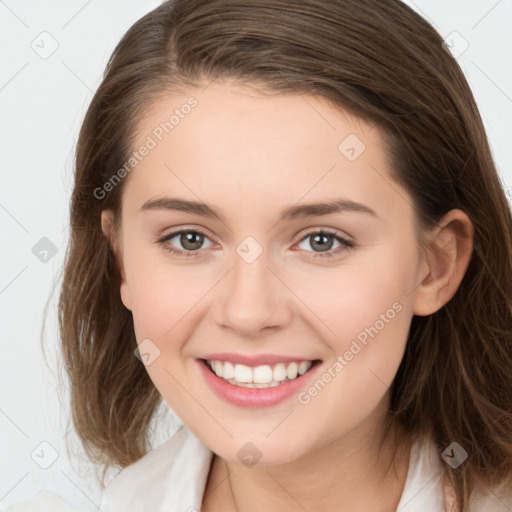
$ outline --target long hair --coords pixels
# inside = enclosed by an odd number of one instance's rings
[[[132,464],[149,450],[148,427],[162,399],[142,363],[133,355],[136,345],[132,315],[121,303],[119,270],[111,247],[100,227],[101,210],[112,209],[118,229],[124,179],[100,198],[97,192],[128,161],[137,124],[157,96],[206,80],[225,79],[262,86],[276,94],[314,94],[380,127],[391,159],[392,175],[413,197],[416,223],[424,228],[434,227],[441,216],[455,207],[465,211],[474,225],[474,245],[469,267],[454,297],[433,315],[412,318],[406,351],[391,388],[390,415],[408,433],[435,443],[440,452],[456,440],[470,456],[459,468],[445,467],[463,511],[475,487],[489,488],[512,481],[512,225],[511,212],[495,166],[480,114],[463,73],[434,28],[408,6],[397,0],[168,0],[136,22],[123,37],[110,58],[101,83],[87,111],[76,148],[75,182],[70,205],[70,234],[59,301],[59,322],[64,362],[71,388],[72,421],[90,459],[107,467]]]

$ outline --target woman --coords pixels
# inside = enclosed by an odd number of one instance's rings
[[[62,347],[72,387],[72,412],[77,431],[92,460],[124,468],[105,491],[101,510],[194,510],[211,511],[288,510],[471,511],[512,509],[511,406],[512,402],[511,289],[511,214],[492,159],[480,115],[463,74],[436,31],[410,8],[396,0],[283,1],[190,0],[166,2],[134,24],[116,48],[83,123],[77,148],[75,185],[71,207],[71,237],[60,304]],[[162,398],[185,424],[170,440],[148,454],[149,425]]]

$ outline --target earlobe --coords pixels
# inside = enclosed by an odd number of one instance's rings
[[[101,224],[102,230],[109,243],[115,259],[120,275],[121,282],[120,289],[120,294],[122,302],[127,309],[131,310],[131,303],[129,291],[126,279],[122,256],[121,252],[119,249],[119,242],[114,232],[113,213],[111,210],[103,210],[101,214]]]
[[[131,305],[130,293],[129,292],[128,286],[125,279],[123,279],[120,288],[120,293],[121,299],[124,305],[127,309],[131,311],[132,310]]]
[[[456,292],[464,276],[470,261],[473,248],[473,239],[474,233],[473,226],[469,218],[462,210],[454,209],[444,215],[434,233],[427,249],[425,264],[428,270],[416,290],[413,311],[415,315],[424,316],[432,314],[449,302]]]

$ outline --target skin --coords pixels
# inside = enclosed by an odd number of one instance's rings
[[[394,511],[399,503],[408,470],[410,443],[403,433],[391,468],[394,430],[385,438],[382,427],[389,407],[389,389],[402,359],[412,315],[430,315],[451,299],[462,279],[471,255],[472,225],[460,209],[445,214],[436,230],[425,234],[432,250],[424,254],[414,233],[412,197],[389,176],[390,165],[378,129],[314,96],[263,94],[256,88],[215,81],[205,88],[191,88],[160,98],[137,127],[136,149],[170,113],[194,95],[199,104],[130,172],[123,192],[121,231],[115,235],[109,210],[102,213],[102,227],[115,252],[122,278],[121,300],[132,313],[138,343],[149,337],[161,353],[146,369],[155,385],[174,412],[215,454],[203,499],[202,511],[303,510],[340,511],[340,502],[350,511]],[[269,353],[323,360],[318,376],[328,369],[362,331],[371,326],[397,301],[402,308],[308,404],[300,404],[295,395],[276,405],[260,409],[237,407],[218,398],[205,383],[195,360],[210,352]],[[377,215],[351,211],[278,222],[278,213],[286,207],[344,197],[372,208]],[[223,214],[224,221],[179,211],[138,211],[146,201],[164,196],[203,201]],[[181,228],[198,229],[207,234],[198,257],[175,256],[154,240]],[[349,250],[331,237],[333,258],[325,257],[308,232],[329,229],[355,243]],[[253,263],[246,262],[235,250],[248,235],[254,238],[264,251]],[[365,151],[352,162],[337,147],[351,133],[365,143]],[[253,443],[263,455],[255,466],[245,466],[236,455],[247,442]],[[166,243],[184,251],[179,235]]]

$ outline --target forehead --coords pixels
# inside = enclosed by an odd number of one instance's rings
[[[289,148],[296,149],[298,145],[302,150],[312,149],[339,152],[336,142],[351,134],[356,134],[370,143],[381,143],[379,131],[371,124],[348,112],[340,107],[336,107],[323,97],[300,94],[279,94],[247,85],[236,85],[229,82],[215,81],[203,87],[190,87],[177,93],[161,94],[149,108],[136,128],[137,133],[136,142],[143,142],[144,137],[151,133],[158,142],[172,133],[175,138],[186,137],[192,128],[194,135],[193,145],[209,150],[213,143],[217,149],[229,144],[231,153],[243,150],[244,154],[259,152],[261,143],[275,156]]]
[[[268,207],[275,204],[277,208],[297,202],[346,196],[352,201],[371,201],[375,210],[392,206],[397,197],[395,183],[390,188],[389,164],[380,131],[374,126],[332,105],[322,97],[294,94],[281,95],[266,93],[252,87],[213,82],[205,87],[193,87],[160,97],[147,111],[137,128],[133,151],[151,146],[129,175],[125,193],[140,208],[149,198],[165,194],[199,200],[209,198],[213,202],[230,203],[246,209]]]

